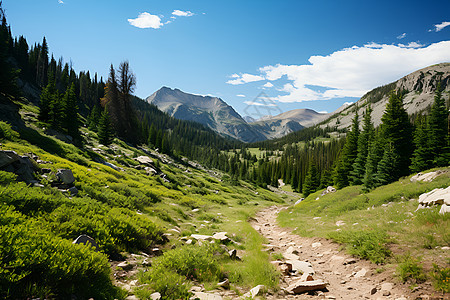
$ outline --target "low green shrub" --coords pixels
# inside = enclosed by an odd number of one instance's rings
[[[185,299],[188,295],[189,284],[186,284],[186,280],[196,280],[202,282],[216,282],[222,279],[224,275],[218,262],[220,256],[214,255],[223,250],[215,244],[209,244],[202,246],[185,246],[168,251],[153,261],[152,266],[147,272],[141,272],[138,276],[140,282],[149,284],[152,289],[161,293],[163,299]]]
[[[113,286],[110,277],[110,268],[106,256],[83,245],[74,245],[69,241],[56,237],[49,232],[41,228],[39,223],[31,220],[26,220],[24,216],[5,205],[1,206],[0,223],[0,298],[14,299],[25,298],[54,298],[67,299],[74,298],[87,299],[92,297],[100,299],[110,299],[123,296],[122,291]]]
[[[16,131],[12,130],[11,125],[8,123],[1,121],[0,122],[0,140],[4,139],[11,140],[12,140],[18,137],[19,135]]]
[[[423,270],[423,268],[420,264],[420,259],[412,257],[410,254],[406,254],[398,257],[399,262],[397,269],[397,274],[402,282],[409,282],[414,284],[419,283],[426,281],[427,277]]]
[[[0,185],[6,185],[8,184],[16,181],[17,177],[18,176],[13,173],[4,171],[0,171]],[[0,195],[4,193],[5,191],[6,190],[1,191],[0,189]]]
[[[443,293],[450,293],[450,268],[442,268],[435,264],[433,264],[433,270],[431,273],[432,279],[433,277],[433,282],[435,289]]]
[[[347,249],[350,254],[369,260],[377,264],[385,262],[386,258],[390,256],[391,253],[387,246],[388,238],[386,233],[379,231],[340,231],[328,233],[328,237],[339,243],[347,245]]]

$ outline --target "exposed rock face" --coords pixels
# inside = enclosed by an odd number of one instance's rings
[[[4,150],[6,151],[0,151],[0,170],[15,173],[17,176],[17,180],[26,182],[27,183],[36,183],[34,174],[39,168],[35,164],[30,157],[26,156],[19,156],[16,152],[12,151]]]
[[[417,209],[425,208],[428,207],[436,205],[442,205],[440,212],[442,214],[448,212],[450,205],[450,186],[446,188],[435,189],[427,193],[424,193],[419,196],[419,205]]]
[[[362,116],[367,104],[371,104],[373,110],[372,115],[372,120],[375,126],[379,126],[391,91],[394,90],[402,90],[406,92],[403,99],[404,106],[408,114],[419,113],[424,111],[433,103],[435,92],[438,82],[441,82],[441,86],[444,90],[443,95],[450,90],[450,63],[442,63],[436,65],[430,66],[414,72],[392,83],[374,89],[364,95],[361,99],[357,101],[359,115]],[[324,128],[328,126],[332,127],[336,126],[341,129],[350,127],[354,114],[355,105],[350,105],[333,113],[333,115],[320,126]]]

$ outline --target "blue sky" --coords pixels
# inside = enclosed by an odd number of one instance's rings
[[[410,1],[228,1],[169,1],[131,0],[127,1],[95,0],[4,0],[3,5],[14,35],[24,35],[30,44],[41,41],[46,36],[50,49],[56,58],[63,56],[65,61],[71,60],[76,71],[87,70],[105,77],[112,62],[117,67],[121,61],[128,60],[137,77],[136,95],[144,99],[162,86],[177,88],[190,93],[219,96],[244,116],[249,104],[263,109],[262,102],[254,99],[263,91],[267,97],[266,105],[277,105],[281,111],[302,108],[331,112],[346,102],[356,100],[368,90],[395,80],[415,70],[438,62],[450,62],[450,0]]]

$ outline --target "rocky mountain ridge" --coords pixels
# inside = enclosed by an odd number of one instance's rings
[[[404,95],[403,100],[404,107],[409,115],[426,113],[432,105],[437,85],[440,81],[444,99],[448,100],[450,93],[450,63],[442,63],[424,68],[411,73],[396,81],[374,89],[365,94],[361,99],[337,113],[337,111],[327,119],[321,123],[321,127],[331,126],[341,129],[350,127],[355,113],[355,104],[358,108],[358,114],[361,116],[365,110],[367,105],[370,104],[372,108],[372,120],[375,126],[381,125],[381,118],[383,114],[390,95],[391,91],[403,91]]]
[[[299,109],[257,120],[250,117],[242,118],[234,109],[221,99],[216,97],[196,95],[186,93],[178,89],[172,89],[167,87],[163,87],[145,99],[147,102],[155,105],[161,110],[178,119],[193,121],[200,123],[223,135],[228,136],[246,142],[252,142],[281,137],[287,134],[318,123],[328,116],[327,114],[321,114],[309,109]]]

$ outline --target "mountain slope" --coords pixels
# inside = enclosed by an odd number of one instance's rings
[[[381,125],[381,118],[392,90],[400,90],[404,91],[403,103],[406,110],[409,115],[425,112],[432,105],[437,85],[440,81],[443,92],[443,98],[447,99],[450,92],[450,63],[442,63],[436,65],[430,66],[414,72],[392,83],[374,89],[366,94],[354,104],[343,109],[338,113],[334,114],[329,118],[320,124],[322,128],[328,126],[333,127],[337,126],[338,129],[348,128],[351,124],[354,114],[354,110],[355,104],[358,105],[358,112],[361,116],[366,106],[369,102],[373,108],[372,117],[375,127]]]
[[[321,114],[309,109],[298,109],[286,112],[273,117],[263,118],[257,120],[249,119],[245,120],[230,106],[221,99],[216,97],[194,95],[183,92],[177,89],[171,89],[163,86],[162,88],[147,98],[147,102],[155,105],[161,110],[178,119],[193,121],[200,123],[223,135],[228,136],[246,142],[252,142],[281,137],[292,132],[314,125],[323,120],[328,114]]]
[[[261,140],[265,139],[264,135],[255,130],[245,122],[239,114],[234,109],[219,98],[215,97],[195,95],[185,93],[177,89],[171,89],[167,87],[163,87],[157,91],[146,99],[147,102],[155,105],[161,110],[178,119],[193,121],[203,124],[217,132],[224,135],[247,142]]]

